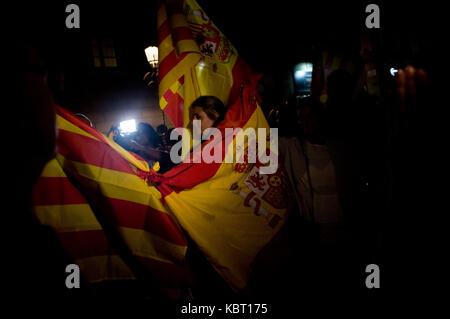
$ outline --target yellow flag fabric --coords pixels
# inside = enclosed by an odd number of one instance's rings
[[[183,228],[199,247],[220,275],[236,290],[244,289],[249,277],[251,263],[259,251],[266,245],[285,222],[291,206],[289,182],[281,166],[273,174],[260,174],[260,168],[264,166],[260,162],[252,163],[248,160],[248,144],[251,139],[246,140],[243,149],[237,149],[236,143],[225,144],[226,128],[239,128],[235,140],[249,128],[264,128],[268,134],[269,126],[255,98],[255,89],[245,87],[242,97],[228,110],[225,120],[216,127],[222,131],[223,140],[209,140],[193,151],[191,158],[195,157],[197,152],[202,152],[211,144],[218,143],[223,145],[222,162],[216,163],[183,163],[163,175],[154,174],[150,177],[162,193],[165,202]],[[270,148],[270,143],[264,134],[260,143],[258,129],[254,140],[258,140],[257,147],[263,149],[265,154]],[[241,159],[229,163],[224,160],[228,158]],[[276,152],[272,157],[277,157]]]
[[[56,158],[47,163],[35,188],[33,212],[42,225],[46,225],[52,228],[66,252],[80,268],[83,279],[87,282],[97,282],[105,280],[126,280],[135,279],[135,275],[116,252],[108,241],[101,225],[98,221],[88,202],[68,179]]]
[[[108,279],[131,279],[136,276],[135,272],[147,271],[162,285],[168,287],[177,287],[187,284],[189,279],[184,261],[187,245],[186,240],[179,226],[161,201],[161,195],[156,188],[148,185],[145,179],[150,170],[146,162],[125,150],[61,107],[57,107],[58,136],[57,141],[58,152],[56,158],[48,163],[34,190],[34,212],[42,224],[52,227],[68,253],[81,268],[84,279],[89,282],[93,282]]]

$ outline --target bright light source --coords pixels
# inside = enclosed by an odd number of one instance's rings
[[[158,47],[154,46],[150,46],[145,49],[145,53],[148,61],[151,66],[155,68],[158,66]]]
[[[309,62],[303,62],[301,63],[297,63],[299,64],[295,65],[294,70],[299,71],[297,70],[301,70],[307,72],[312,72],[313,68],[313,64]]]
[[[133,119],[129,120],[128,120],[120,122],[120,131],[123,133],[131,133],[136,131],[136,121]]]
[[[398,71],[398,69],[396,69],[392,67],[391,66],[390,72],[392,76],[396,76],[395,75]]]
[[[295,71],[294,75],[295,79],[299,80],[300,79],[304,78],[306,73],[304,70],[298,70],[296,71]]]
[[[309,62],[303,62],[295,65],[293,71],[295,87],[296,90],[304,95],[309,92],[310,92],[310,88],[312,80],[313,63]]]

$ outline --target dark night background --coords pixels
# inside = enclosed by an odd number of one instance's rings
[[[31,43],[39,52],[49,73],[49,84],[57,103],[80,112],[117,105],[117,100],[98,104],[98,98],[120,89],[123,96],[143,95],[149,97],[140,88],[145,85],[141,78],[149,68],[143,50],[150,45],[157,45],[156,16],[156,1],[117,2],[113,1],[76,1],[80,7],[81,29],[66,29],[65,24],[65,8],[69,1],[55,1],[46,3],[32,2],[18,4],[20,14],[10,24],[10,29],[17,33],[16,39]],[[358,59],[361,33],[367,31],[364,22],[366,17],[365,8],[369,1],[283,1],[276,2],[264,1],[200,1],[200,4],[218,27],[230,40],[244,59],[255,71],[270,75],[273,83],[273,103],[279,103],[286,98],[283,89],[282,73],[288,71],[299,61],[315,59],[325,48],[353,60]],[[426,6],[407,2],[377,1],[381,14],[381,30],[372,29],[369,35],[382,43],[382,52],[377,52],[384,62],[399,66],[409,63],[426,66],[430,63],[426,55],[433,42],[434,27],[430,23],[436,8],[430,4]],[[92,38],[113,40],[116,53],[117,68],[94,68],[91,42]]]
[[[264,74],[270,79],[268,100],[271,105],[281,105],[290,96],[286,90],[286,76],[297,62],[308,60],[315,61],[325,49],[355,61],[360,61],[360,38],[363,33],[369,36],[376,44],[376,58],[383,72],[387,73],[391,66],[403,67],[410,64],[426,69],[431,79],[436,75],[441,60],[431,52],[442,50],[438,40],[443,32],[437,25],[439,21],[437,14],[443,9],[432,3],[380,1],[259,1],[230,0],[226,1],[196,0],[199,4],[235,47],[244,60],[256,71]],[[146,47],[157,44],[156,15],[157,1],[79,1],[19,2],[3,12],[7,19],[6,38],[16,45],[33,47],[40,58],[42,71],[47,74],[47,82],[56,103],[72,111],[88,114],[103,130],[118,118],[101,119],[109,114],[119,114],[126,105],[135,105],[136,110],[143,113],[152,110],[147,116],[157,116],[156,122],[161,122],[161,116],[155,102],[155,90],[147,86],[142,77],[150,69],[144,51]],[[409,225],[420,217],[415,211],[423,204],[407,199],[424,197],[416,188],[409,193],[410,176],[406,169],[423,166],[422,155],[405,152],[414,159],[405,165],[405,171],[398,176],[406,178],[394,187],[406,189],[401,191],[394,207],[395,214],[385,219],[386,215],[380,214],[376,222],[389,220],[385,235],[382,260],[387,266],[383,284],[389,287],[384,291],[403,294],[407,290],[405,284],[421,269],[418,263],[408,268],[412,260],[420,263],[419,250],[423,249],[423,244],[416,245],[417,230]],[[91,41],[95,39],[111,39],[114,45],[117,68],[95,67]],[[365,6],[371,2],[380,6],[381,28],[368,31],[365,26]],[[65,7],[72,2],[80,6],[81,29],[66,29],[65,24]],[[28,64],[13,50],[13,57],[7,67],[26,68]],[[363,290],[362,296],[379,298],[379,292]],[[43,263],[42,270],[47,266],[46,275],[56,270],[56,266]],[[409,293],[418,294],[418,282]],[[422,136],[414,141],[418,144],[423,143]],[[50,280],[49,287],[57,284]],[[365,228],[358,231],[364,234]],[[363,243],[360,248],[363,256]],[[370,245],[377,245],[370,240]],[[421,184],[420,178],[416,183]]]

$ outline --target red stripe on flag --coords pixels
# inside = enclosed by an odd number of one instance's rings
[[[172,36],[174,40],[175,43],[182,40],[194,40],[193,37],[191,29],[188,27],[178,27],[172,30]]]
[[[171,89],[168,89],[164,94],[163,96],[164,98],[167,102],[170,101],[171,98],[173,97],[174,93]]]
[[[175,225],[170,216],[149,206],[129,201],[112,198],[107,198],[113,209],[117,212],[115,217],[118,225],[125,227],[144,230],[157,235],[175,244],[186,246],[188,243],[180,231]]]
[[[128,164],[126,160],[121,157],[119,153],[113,149],[107,144],[82,135],[60,129],[57,145],[58,143],[58,150],[60,154],[70,160],[105,168],[127,173],[134,174],[131,168]]]
[[[87,231],[61,232],[58,235],[62,245],[67,251],[72,258],[86,258],[90,257],[107,255],[113,253],[113,249],[109,246],[108,241],[103,230],[91,230]]]
[[[182,53],[178,58],[175,51],[176,50],[173,50],[161,61],[159,69],[159,73],[158,78],[160,83],[164,77],[174,68],[175,68],[178,63],[187,55],[186,53]]]
[[[233,84],[231,90],[230,88],[229,103],[230,105],[234,104],[238,99],[240,97],[241,85],[246,84],[250,84],[253,73],[245,61],[239,56],[238,56],[234,65],[232,71]]]
[[[203,163],[182,163],[177,166],[168,172],[172,174],[176,174],[179,170],[188,172],[182,173],[173,177],[165,178],[161,178],[161,181],[165,184],[160,184],[166,187],[160,187],[158,188],[163,196],[167,196],[173,191],[179,192],[179,191],[192,188],[198,184],[212,178],[220,167],[222,163]],[[189,168],[186,171],[186,166]]]
[[[175,127],[183,127],[184,117],[183,119],[184,109],[184,101],[178,93],[177,93],[170,95],[170,99],[165,99],[168,103],[167,105],[164,109],[164,111],[171,120]],[[169,91],[173,93],[169,88],[168,92]]]
[[[99,132],[93,128],[89,126],[86,122],[78,117],[67,110],[59,106],[56,106],[56,110],[58,115],[59,115],[68,121],[77,126],[89,134],[97,138],[102,141],[106,141],[105,137]]]
[[[33,205],[53,205],[76,204],[83,204],[87,203],[86,199],[82,196],[80,192],[70,182],[66,177],[40,177],[38,181],[35,186],[33,194]]]
[[[160,26],[158,29],[158,43],[159,43],[163,42],[166,38],[168,36],[172,33],[171,32],[170,26],[168,20],[165,20]]]

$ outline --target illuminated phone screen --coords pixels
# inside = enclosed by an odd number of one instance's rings
[[[312,78],[313,64],[310,62],[303,62],[295,65],[293,73],[294,77],[295,90],[300,93],[310,93],[310,90]]]

